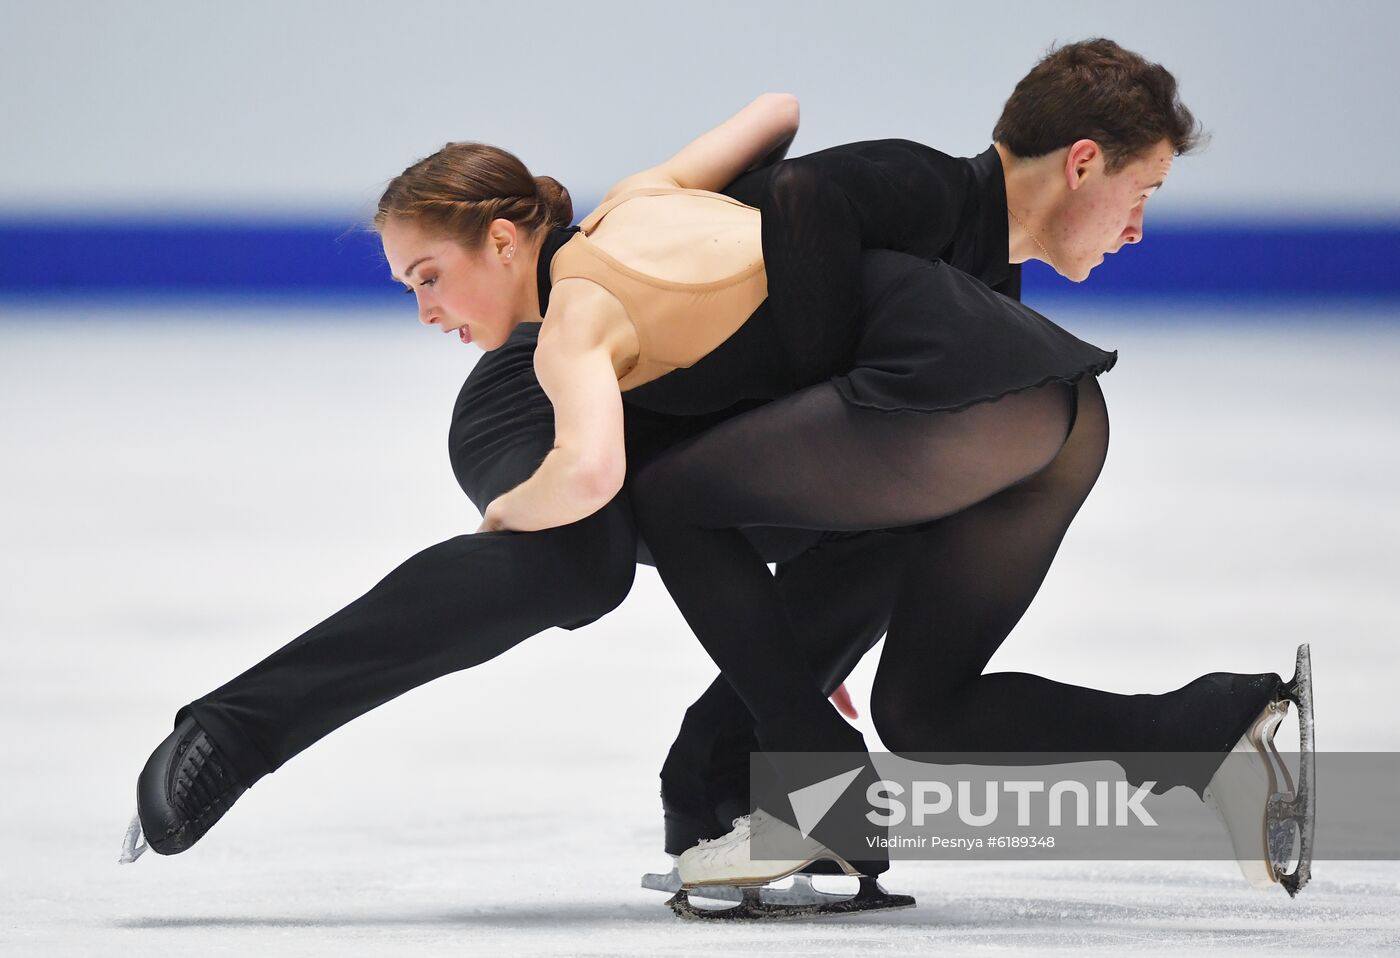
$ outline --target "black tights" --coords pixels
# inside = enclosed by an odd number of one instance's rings
[[[751,524],[822,525],[847,529],[935,520],[908,531],[886,642],[872,694],[872,717],[885,745],[895,751],[1224,752],[1277,686],[1277,676],[1210,675],[1165,695],[1122,695],[1062,684],[1024,673],[983,673],[986,664],[1031,603],[1072,520],[1098,477],[1108,448],[1108,416],[1098,383],[1089,377],[1072,387],[1057,383],[951,413],[885,413],[849,407],[827,387],[816,387],[715,428],[648,466],[633,483],[633,505],[667,587],[733,688],[718,682],[692,710],[662,775],[669,792],[688,785],[685,765],[712,760],[687,746],[700,737],[695,726],[735,712],[725,699],[736,694],[753,718],[757,745],[779,751],[857,748],[860,740],[823,700],[852,664],[808,663],[806,637],[794,635],[775,597],[783,595],[783,581],[771,577],[736,528]],[[733,754],[754,743],[736,723],[705,736]],[[1199,789],[1205,782],[1190,771],[1164,776]],[[744,772],[733,767],[711,775],[740,783]],[[1128,769],[1139,780],[1152,771]]]
[[[633,483],[633,505],[660,574],[690,625],[754,717],[758,742],[771,751],[822,751],[854,746],[858,736],[833,713],[786,617],[772,577],[740,529],[754,525],[853,530],[904,526],[961,512],[1041,470],[1055,458],[1070,426],[1073,404],[1071,388],[1057,383],[951,413],[884,412],[850,405],[831,384],[821,384],[747,413],[704,433],[646,467]]]

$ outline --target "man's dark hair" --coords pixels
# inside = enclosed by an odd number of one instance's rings
[[[1179,101],[1176,78],[1160,64],[1153,63],[1107,39],[1095,38],[1051,49],[1015,87],[993,131],[993,138],[1019,157],[1041,156],[1082,139],[1093,139],[1103,148],[1107,173],[1115,173],[1163,139],[1170,141],[1175,155],[1187,154],[1202,144],[1205,135],[1189,110]]]

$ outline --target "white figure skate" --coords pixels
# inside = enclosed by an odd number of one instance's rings
[[[704,841],[680,855],[675,872],[681,886],[667,903],[678,916],[689,919],[768,920],[799,918],[911,907],[916,903],[911,896],[888,894],[873,877],[866,876],[812,837],[804,838],[794,828],[761,811],[733,820],[734,830],[720,838]],[[844,874],[860,878],[859,890],[852,896],[833,895],[813,889],[810,877],[795,874],[819,861],[832,861]],[[753,837],[770,838],[781,837],[793,850],[788,858],[773,860],[754,860],[749,853]],[[733,908],[712,910],[694,907],[689,898],[691,890],[701,896],[733,901],[736,894],[740,903]],[[792,889],[767,889],[762,887],[795,875]],[[814,900],[802,901],[810,895]]]
[[[1225,825],[1242,872],[1253,887],[1266,888],[1279,883],[1293,897],[1310,879],[1315,806],[1315,764],[1313,748],[1313,705],[1309,645],[1305,643],[1298,648],[1296,676],[1284,687],[1281,698],[1269,704],[1250,726],[1205,789],[1205,800]],[[1299,773],[1296,788],[1289,770],[1274,746],[1275,733],[1293,703],[1297,708],[1300,727]],[[1291,872],[1287,867],[1295,857],[1297,863]]]

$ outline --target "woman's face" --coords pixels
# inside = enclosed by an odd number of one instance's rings
[[[444,333],[457,332],[462,343],[474,342],[487,351],[503,345],[516,324],[519,311],[517,286],[508,267],[514,252],[514,235],[501,242],[496,228],[481,247],[471,251],[454,240],[425,233],[414,221],[390,217],[379,232],[393,280],[401,283],[416,297],[420,322],[441,328]]]

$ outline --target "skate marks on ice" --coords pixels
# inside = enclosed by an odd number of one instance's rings
[[[1373,954],[1400,947],[1400,874],[1391,863],[1329,863],[1328,871],[1347,870],[1348,880],[1315,879],[1306,897],[1295,900],[1246,887],[1230,862],[1160,864],[1114,863],[902,863],[897,869],[900,889],[916,894],[921,904],[911,910],[754,926],[754,922],[676,921],[657,893],[635,889],[628,900],[615,900],[612,882],[580,882],[570,888],[536,868],[505,883],[473,868],[479,884],[472,889],[460,874],[422,897],[432,903],[412,905],[413,888],[394,888],[392,874],[378,875],[388,902],[359,908],[340,901],[306,899],[304,909],[283,905],[234,914],[239,905],[226,901],[221,914],[129,918],[114,925],[188,943],[216,934],[227,945],[245,939],[262,947],[270,930],[282,932],[268,954],[333,953],[332,943],[379,939],[396,955],[395,940],[407,955],[409,942],[460,941],[505,953],[655,955],[698,953],[711,946],[742,954],[799,948],[805,953],[878,954],[1015,948],[1018,953],[1120,953],[1126,948],[1259,954],[1276,948],[1295,954]],[[364,890],[349,893],[350,899],[364,901]]]

